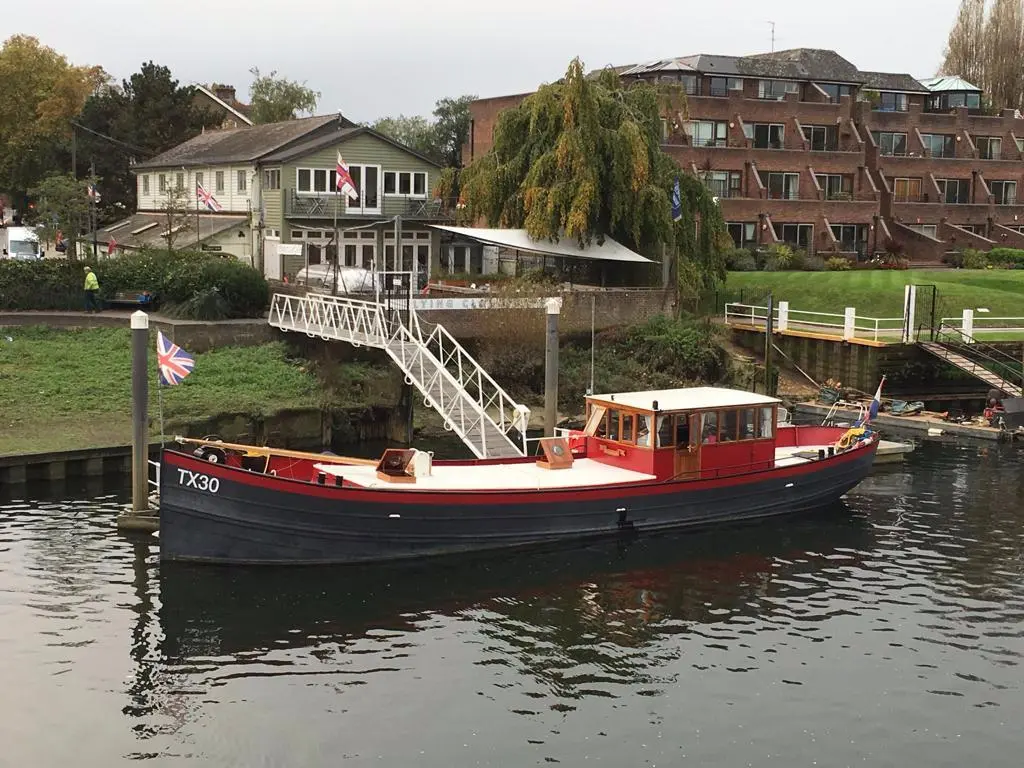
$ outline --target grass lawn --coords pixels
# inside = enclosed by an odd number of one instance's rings
[[[771,290],[774,300],[788,301],[793,310],[842,313],[845,307],[856,307],[858,315],[864,317],[902,318],[905,284],[937,285],[938,304],[936,317],[960,317],[964,308],[989,308],[989,317],[1024,317],[1024,270],[861,270],[842,272],[730,272],[726,282],[726,292],[736,295],[741,288],[747,293]],[[921,290],[918,294],[918,316],[921,321],[928,319],[921,313],[930,313],[930,302]],[[985,316],[976,314],[979,320]]]
[[[0,329],[0,454],[75,449],[106,445],[123,445],[131,442],[131,365],[128,329],[58,330],[34,327]],[[221,413],[270,414],[280,409],[318,406],[322,397],[317,377],[286,357],[284,344],[275,343],[257,347],[227,348],[198,355],[195,370],[180,386],[163,388],[164,420],[210,417]],[[157,415],[155,334],[150,353],[150,416],[155,426]]]

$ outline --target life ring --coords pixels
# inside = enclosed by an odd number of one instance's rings
[[[221,449],[205,446],[200,449],[199,456],[204,460],[213,464],[225,464],[227,460],[226,452]]]

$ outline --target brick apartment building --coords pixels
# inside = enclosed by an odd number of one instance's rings
[[[981,114],[981,90],[954,76],[920,82],[909,75],[861,71],[832,50],[798,49],[744,57],[699,55],[615,68],[622,80],[677,84],[687,92],[687,115],[665,115],[662,122],[663,149],[686,171],[704,179],[719,200],[730,234],[739,247],[758,247],[781,241],[821,255],[836,253],[863,258],[883,249],[887,236],[904,245],[908,257],[916,264],[937,264],[947,252],[962,248],[1024,247],[1024,205],[1018,204],[1017,192],[1024,179],[1024,118],[1012,109],[995,116]],[[490,149],[497,115],[529,94],[480,99],[471,105],[472,127],[463,154],[466,162]]]

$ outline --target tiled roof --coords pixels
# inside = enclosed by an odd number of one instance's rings
[[[167,242],[163,235],[167,227],[168,219],[166,212],[139,212],[126,219],[121,220],[97,232],[96,239],[98,243],[109,244],[112,237],[118,245],[129,248],[156,247],[166,248]],[[248,219],[246,215],[210,214],[203,214],[198,216],[199,225],[198,238],[196,232],[197,217],[193,215],[187,217],[183,230],[178,233],[175,240],[175,246],[180,249],[193,247],[197,241],[203,241],[232,228],[246,223]],[[91,234],[86,236],[87,243],[92,240]]]
[[[908,74],[885,73],[879,72],[862,72],[865,87],[880,91],[891,91],[909,93],[927,93],[928,89],[920,82]]]
[[[136,164],[136,169],[206,165],[252,161],[302,139],[317,130],[334,123],[347,127],[353,124],[340,115],[327,115],[225,130],[207,131],[149,160]]]
[[[769,53],[743,57],[737,61],[737,67],[741,74],[799,80],[821,80],[848,83],[860,83],[863,79],[860,72],[853,64],[832,50],[820,49],[799,48]]]

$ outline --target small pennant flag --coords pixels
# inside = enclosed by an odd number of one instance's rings
[[[344,161],[339,151],[337,154],[336,169],[336,189],[352,200],[358,201],[359,195],[355,187],[355,184],[350,174],[348,165]]]
[[[88,186],[88,196],[93,202],[100,203],[101,197],[97,185],[91,182]]]
[[[672,199],[672,216],[674,221],[679,221],[682,217],[682,207],[680,183],[678,177],[677,177],[674,184]]]
[[[164,336],[162,332],[158,332],[157,343],[158,363],[161,385],[176,385],[181,383],[193,370],[195,363],[194,358]]]
[[[107,252],[110,256],[114,255],[116,248],[117,250],[118,244],[112,234],[107,244]]]

